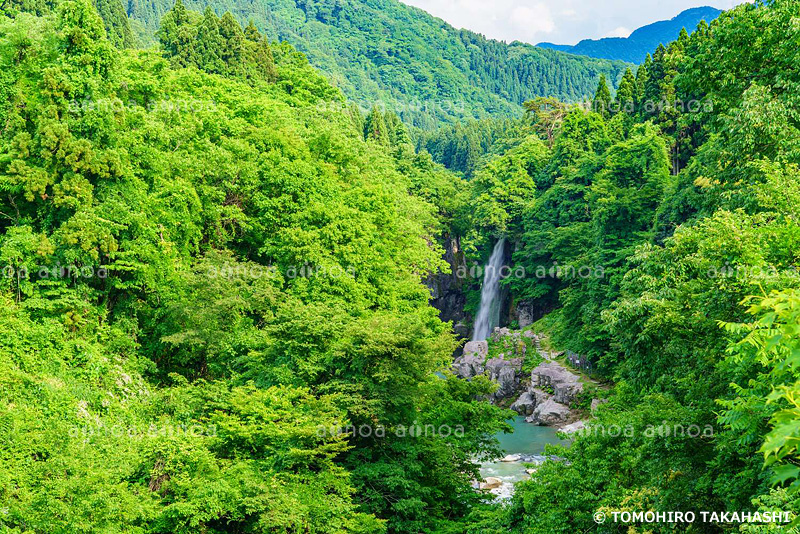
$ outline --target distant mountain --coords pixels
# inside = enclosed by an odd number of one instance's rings
[[[628,65],[620,62],[580,57],[517,42],[506,44],[466,30],[459,30],[423,11],[395,0],[183,0],[187,8],[202,11],[207,5],[219,14],[229,11],[241,22],[253,21],[260,31],[271,39],[286,41],[306,54],[311,64],[323,71],[346,96],[367,108],[377,105],[397,111],[405,122],[424,128],[468,118],[515,116],[520,113],[522,102],[536,96],[555,96],[567,101],[577,101],[594,94],[601,73],[616,84]],[[129,17],[140,38],[152,40],[162,15],[173,5],[174,0],[125,0]]]
[[[712,7],[706,6],[686,10],[670,20],[656,22],[642,27],[636,30],[627,38],[606,38],[594,40],[586,39],[575,45],[560,45],[544,42],[536,46],[590,57],[625,61],[637,64],[643,62],[647,54],[652,52],[661,44],[666,44],[676,39],[683,27],[691,33],[702,19],[709,22],[717,18],[722,11]]]

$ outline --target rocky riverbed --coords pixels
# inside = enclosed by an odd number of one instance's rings
[[[538,437],[531,437],[527,431],[537,427],[546,427],[551,436],[546,442],[559,442],[555,432],[571,433],[582,429],[584,411],[574,408],[575,402],[584,393],[586,380],[557,361],[559,354],[542,350],[540,336],[531,331],[513,331],[506,328],[495,328],[488,341],[468,341],[463,350],[463,354],[454,360],[453,369],[456,375],[468,380],[484,374],[499,385],[489,400],[499,405],[508,406],[520,415],[514,420],[515,432],[523,440],[505,440],[500,435],[501,446],[509,455],[501,461],[482,465],[481,472],[484,480],[477,485],[505,499],[513,493],[513,484],[527,476],[525,463],[539,464],[546,459],[542,454],[544,445]],[[601,401],[594,399],[591,404],[593,408]],[[525,439],[531,440],[531,446],[526,445]]]
[[[467,342],[463,350],[463,354],[454,360],[453,368],[456,375],[468,379],[484,374],[497,383],[499,387],[490,400],[498,404],[507,405],[521,415],[526,416],[529,423],[560,428],[576,422],[582,413],[571,407],[576,399],[584,392],[584,384],[581,377],[555,360],[559,353],[552,353],[542,350],[540,336],[530,331],[512,331],[506,328],[495,328],[489,340]],[[535,361],[535,364],[529,372],[525,366]]]
[[[507,499],[512,496],[514,489],[514,484],[530,477],[531,472],[539,465],[549,459],[559,460],[559,458],[544,456],[545,445],[552,444],[568,445],[568,441],[560,440],[556,429],[549,427],[529,424],[525,422],[525,417],[518,416],[509,421],[514,429],[514,433],[508,434],[501,433],[497,435],[501,448],[508,453],[505,457],[495,461],[482,463],[480,469],[482,481],[476,482],[475,486],[489,491],[498,499]]]

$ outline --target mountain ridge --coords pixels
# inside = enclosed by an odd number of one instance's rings
[[[620,60],[637,64],[643,62],[647,54],[652,52],[661,44],[666,44],[677,38],[682,27],[691,33],[702,19],[709,23],[723,12],[710,6],[700,6],[683,11],[671,19],[654,22],[636,29],[627,37],[612,37],[597,39],[583,39],[575,45],[565,45],[546,42],[537,43],[537,47],[556,50],[573,54],[601,59]]]
[[[554,96],[567,101],[579,101],[592,96],[602,74],[615,85],[629,65],[619,62],[569,55],[523,43],[504,43],[467,30],[460,30],[420,9],[392,0],[187,0],[187,8],[200,11],[209,6],[219,15],[228,10],[243,24],[252,19],[257,28],[272,40],[287,41],[307,56],[311,64],[322,71],[350,99],[367,109],[376,106],[396,111],[406,123],[426,129],[466,118],[511,117],[520,114],[522,102],[537,96]],[[173,0],[129,0],[127,12],[135,27],[143,27],[152,39],[161,17],[173,4]]]

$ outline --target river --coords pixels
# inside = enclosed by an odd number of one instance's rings
[[[569,444],[568,440],[559,440],[554,428],[526,423],[524,416],[516,416],[510,422],[515,431],[510,434],[500,433],[496,436],[500,442],[500,446],[506,454],[542,455],[546,444]],[[500,479],[503,484],[499,487],[490,491],[500,499],[510,498],[513,493],[513,484],[528,477],[523,464],[519,462],[505,462],[498,461],[482,463],[480,470],[482,478],[493,477]]]

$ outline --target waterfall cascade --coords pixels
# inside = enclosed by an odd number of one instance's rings
[[[498,325],[500,312],[500,282],[502,263],[504,256],[505,238],[501,238],[495,245],[493,251],[485,268],[483,284],[481,290],[481,303],[474,325],[473,341],[481,341],[487,339],[493,327]]]

